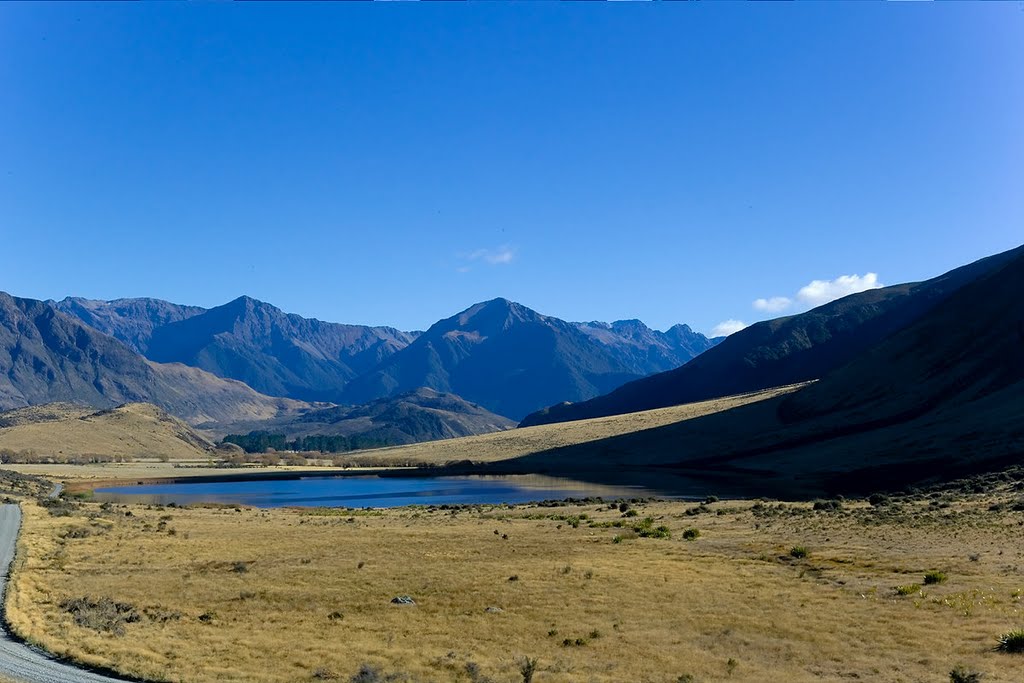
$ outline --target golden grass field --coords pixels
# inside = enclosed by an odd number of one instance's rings
[[[376,449],[355,454],[373,458],[375,462],[442,464],[450,461],[469,460],[476,462],[492,462],[509,459],[557,448],[582,444],[624,434],[657,428],[768,399],[794,391],[804,385],[800,384],[699,402],[640,412],[556,424],[542,425],[455,439],[426,442],[397,447]]]
[[[10,449],[16,451],[31,450],[41,455],[71,456],[93,454],[127,459],[164,457],[172,460],[205,458],[211,456],[212,444],[184,423],[152,405],[143,403],[130,403],[107,411],[68,404],[52,404],[30,407],[4,413],[2,417],[9,426],[0,426],[0,449]]]
[[[847,502],[841,511],[812,511],[810,504],[711,503],[657,502],[633,505],[639,515],[630,518],[608,505],[485,507],[455,511],[408,508],[379,511],[114,507],[84,502],[67,517],[55,517],[33,502],[24,503],[25,521],[7,607],[9,619],[20,634],[56,653],[157,681],[348,681],[363,663],[380,668],[380,680],[521,682],[520,657],[537,658],[535,682],[868,681],[911,683],[947,680],[957,664],[985,673],[984,683],[1018,683],[1024,679],[1024,656],[994,652],[997,634],[1024,626],[1021,564],[1024,560],[1023,511],[990,511],[992,501],[1017,499],[1016,481],[988,483],[985,494],[896,499],[898,504],[874,508],[863,502]],[[102,630],[102,617],[77,625],[61,603],[78,598],[121,601],[141,617],[117,635]],[[670,530],[671,538],[641,538],[602,523],[634,524],[647,517]],[[895,587],[922,583],[926,571],[944,571],[947,581],[896,595]],[[412,595],[417,606],[394,606],[392,596]],[[689,527],[701,531],[697,540],[682,540]],[[807,558],[792,557],[793,546],[806,547]]]
[[[653,429],[775,397],[796,390],[801,384],[696,403],[636,413],[591,419],[561,424],[544,425],[482,435],[355,452],[344,457],[353,465],[368,465],[443,464],[450,461],[494,462],[565,446],[577,445],[630,433]],[[173,450],[170,463],[139,457],[124,463],[84,464],[10,464],[2,467],[21,473],[46,476],[61,480],[116,479],[136,480],[151,478],[182,477],[239,474],[238,468],[212,468],[208,455]],[[94,452],[112,451],[126,435],[110,431],[106,424],[73,425],[83,433],[52,429],[44,422],[0,431],[0,448],[17,429],[20,449],[30,446],[34,434],[50,429],[46,438],[50,440],[63,439],[80,450],[87,448]],[[178,447],[173,436],[160,432],[160,441]],[[146,451],[150,456],[161,453],[154,437],[151,450]],[[274,470],[298,470],[302,467],[274,466]],[[137,438],[141,430],[135,425],[134,434]],[[135,419],[134,425],[149,423]]]

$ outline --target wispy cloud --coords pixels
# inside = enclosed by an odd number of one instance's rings
[[[755,310],[766,313],[779,313],[795,307],[807,309],[819,306],[848,295],[885,286],[878,281],[877,273],[869,272],[864,275],[842,275],[832,280],[814,280],[799,290],[794,297],[778,296],[757,299],[752,302],[752,306]]]
[[[483,248],[468,252],[459,254],[460,258],[466,261],[484,263],[490,265],[506,265],[515,260],[517,254],[517,250],[514,246],[508,245],[502,245],[493,249]]]
[[[742,321],[734,319],[728,319],[717,324],[711,331],[710,337],[728,336],[745,328],[747,325]]]

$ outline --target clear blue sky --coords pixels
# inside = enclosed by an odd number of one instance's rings
[[[681,321],[707,332],[723,319],[755,320],[810,304],[796,293],[812,281],[872,273],[884,284],[920,279],[1024,242],[1024,4],[980,4],[338,4],[0,4],[0,290],[32,298],[151,296],[211,307],[246,293],[292,312],[328,320],[422,328],[479,300],[503,296],[571,320],[638,318],[660,329]]]

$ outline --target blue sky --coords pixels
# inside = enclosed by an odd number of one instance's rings
[[[151,296],[211,307],[246,293],[292,312],[328,320],[422,328],[479,300],[502,296],[571,320],[638,318],[660,329],[682,321],[705,333],[729,318],[748,322],[798,310],[859,287],[921,279],[1024,242],[1024,9],[1022,3],[688,4],[198,4],[0,4],[0,290],[32,298]]]

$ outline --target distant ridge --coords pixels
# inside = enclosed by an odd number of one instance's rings
[[[145,355],[154,330],[159,327],[204,313],[205,309],[195,306],[186,306],[151,298],[125,298],[108,301],[92,300],[76,297],[68,297],[62,300],[45,302],[64,313],[77,318],[91,327],[121,341],[134,350]]]
[[[284,412],[294,412],[309,408],[308,404],[262,395],[243,383],[224,380],[203,371],[177,364],[158,364],[147,361],[123,343],[94,329],[41,301],[14,297],[0,292],[0,410],[59,401],[75,402],[102,408],[133,402],[151,402],[172,414],[193,423],[274,417]]]
[[[906,325],[864,349],[820,379],[791,393],[675,424],[518,458],[515,465],[526,471],[593,471],[656,466],[663,472],[711,482],[722,490],[789,496],[828,493],[866,493],[952,479],[1020,464],[1024,458],[1024,424],[1021,420],[1024,388],[1024,247],[972,265],[921,285],[961,283]]]
[[[242,381],[262,393],[305,400],[337,401],[345,384],[407,345],[416,336],[393,328],[330,323],[286,313],[267,303],[244,296],[228,303],[155,329],[146,356],[157,362],[179,362],[206,370],[218,376]]]
[[[515,428],[514,422],[451,394],[444,394],[424,387],[399,395],[377,400],[361,406],[335,406],[307,412],[297,417],[244,425],[232,425],[233,432],[247,432],[255,430],[285,435],[289,440],[305,437],[322,436],[346,436],[365,444],[389,446],[482,434]]]
[[[342,394],[344,402],[361,403],[423,386],[461,396],[499,414],[516,419],[554,400],[579,400],[600,394],[633,379],[676,366],[714,345],[709,339],[680,325],[666,333],[654,332],[638,321],[622,321],[609,325],[598,323],[572,323],[539,313],[516,302],[498,298],[472,306],[430,327],[408,346],[382,361],[374,370],[353,380]]]
[[[758,323],[730,336],[717,346],[677,369],[629,383],[605,395],[581,403],[553,405],[526,417],[520,425],[525,426],[612,415],[680,404],[817,379],[847,363],[860,353],[918,319],[963,286],[1006,264],[1024,252],[1024,246],[1014,250],[980,260],[924,282],[898,285],[851,295],[801,314]]]

